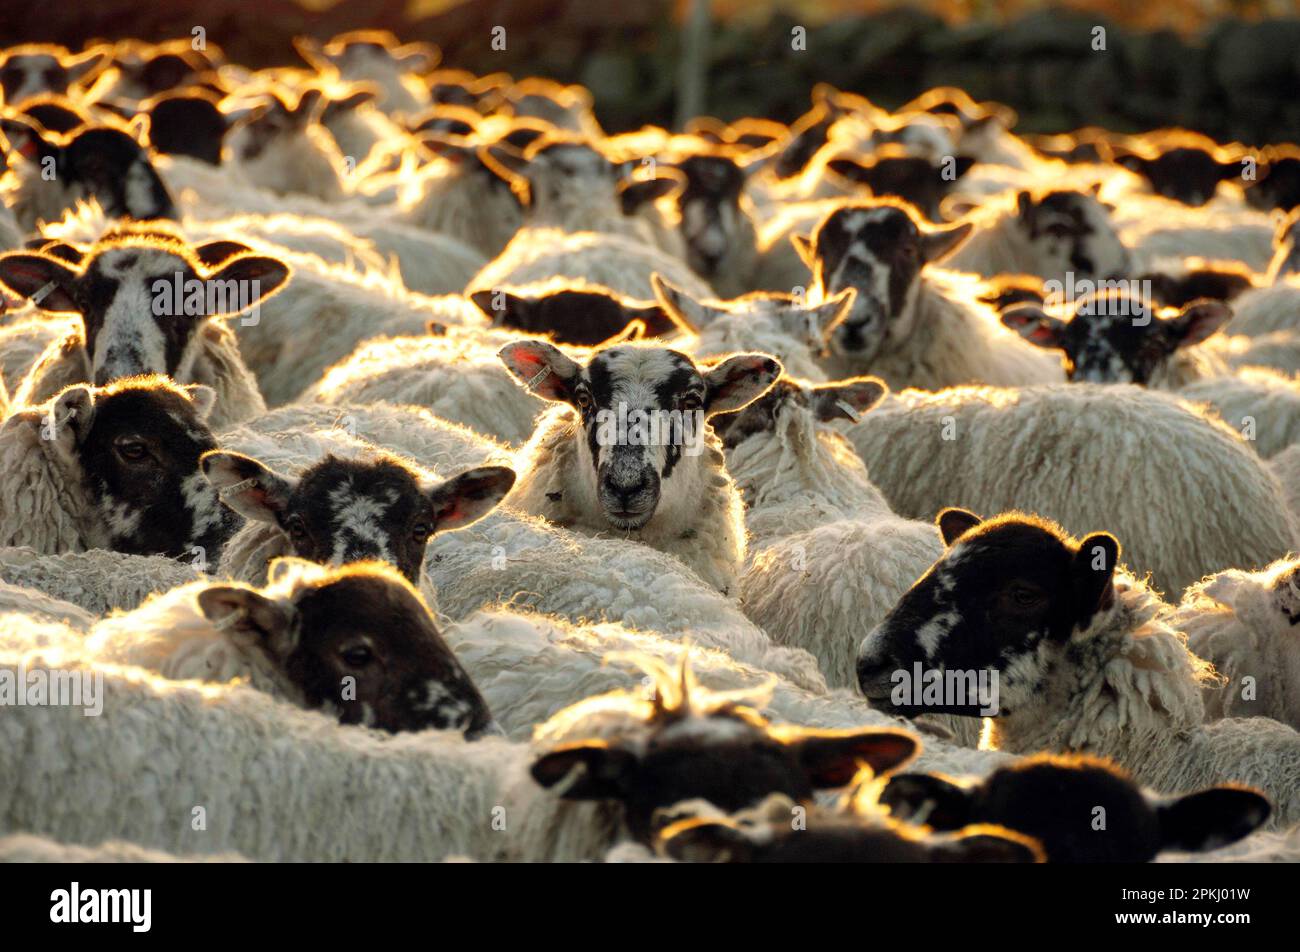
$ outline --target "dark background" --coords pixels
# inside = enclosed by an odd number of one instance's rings
[[[1163,11],[1161,30],[1142,25],[1153,20],[1100,0],[1094,6],[1124,18],[1120,23],[1095,10],[1041,9],[1008,13],[997,0],[952,0],[946,6],[983,13],[944,20],[934,9],[950,14],[941,1],[865,11],[849,1],[764,3],[757,10],[740,1],[721,0],[710,41],[706,112],[724,119],[757,114],[789,121],[807,108],[810,86],[823,80],[893,108],[932,85],[960,85],[976,97],[1001,100],[1020,110],[1022,132],[1056,132],[1094,124],[1123,132],[1178,124],[1249,144],[1300,140],[1300,12],[1291,0],[1131,0],[1132,11]],[[672,122],[681,0],[423,0],[347,0],[314,12],[291,0],[60,0],[46,3],[0,2],[0,44],[51,40],[78,50],[91,39],[134,37],[155,40],[187,36],[196,24],[235,61],[251,66],[299,63],[288,41],[299,32],[323,38],[356,27],[387,28],[404,40],[433,41],[444,49],[444,65],[485,73],[537,74],[588,85],[596,96],[598,116],[609,132]],[[506,27],[507,51],[492,51],[489,44],[493,26]],[[807,51],[791,50],[791,30],[806,24]],[[1092,30],[1105,25],[1107,51],[1092,50]],[[1282,9],[1289,18],[1245,19]]]

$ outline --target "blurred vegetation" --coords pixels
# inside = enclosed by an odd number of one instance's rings
[[[1186,125],[1222,139],[1256,143],[1300,139],[1300,25],[1294,0],[1089,0],[928,0],[906,4],[881,0],[715,0],[706,95],[708,111],[723,118],[760,114],[788,121],[807,108],[811,85],[824,80],[893,108],[933,85],[961,85],[977,98],[1001,99],[1019,110],[1025,131],[1060,131],[1094,123],[1127,132],[1164,125]],[[538,74],[591,87],[601,122],[612,131],[672,121],[680,24],[689,0],[187,0],[96,0],[95,4],[59,3],[37,8],[13,3],[0,5],[0,43],[51,41],[78,48],[91,39],[133,36],[155,40],[189,35],[197,25],[235,61],[255,67],[298,62],[288,40],[301,32],[322,38],[360,27],[387,28],[404,40],[430,40],[443,48],[445,65],[486,73]],[[491,49],[493,28],[506,28],[506,50]],[[806,50],[792,48],[795,28],[806,31]],[[1093,49],[1097,26],[1106,28],[1105,50]]]

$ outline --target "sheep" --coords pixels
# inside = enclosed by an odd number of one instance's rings
[[[937,520],[947,551],[863,641],[857,663],[859,687],[874,705],[895,713],[936,711],[986,717],[986,746],[1017,753],[1082,752],[1111,758],[1141,783],[1161,793],[1180,793],[1226,782],[1255,786],[1275,804],[1274,824],[1285,828],[1300,819],[1300,732],[1265,717],[1229,718],[1206,723],[1202,689],[1215,678],[1212,666],[1187,650],[1186,635],[1174,628],[1173,609],[1119,566],[1119,541],[1102,531],[1077,541],[1048,520],[1014,511],[986,521],[963,509],[945,509]],[[978,679],[992,691],[979,690],[978,702],[966,689]]]
[[[1179,796],[1161,797],[1139,787],[1125,771],[1098,757],[1048,754],[1031,757],[997,769],[977,782],[924,773],[896,773],[886,778],[878,800],[895,817],[906,820],[914,817],[935,830],[956,831],[973,824],[1002,825],[1040,841],[1049,862],[1149,862],[1165,850],[1213,851],[1246,837],[1266,820],[1272,808],[1267,799],[1254,790],[1222,785]],[[1104,827],[1093,822],[1098,815],[1106,816]]]
[[[191,556],[189,561],[155,556],[144,556],[98,549],[54,555],[38,553],[30,547],[0,548],[0,578],[7,583],[29,587],[74,604],[97,617],[115,610],[132,610],[152,594],[170,589],[202,577],[207,566],[199,563]]]
[[[198,50],[190,37],[155,43],[124,39],[111,44],[105,68],[88,94],[90,98],[101,102],[132,103],[178,88],[192,89],[218,83],[214,73],[224,65],[224,55],[221,49],[209,40]]]
[[[0,86],[5,104],[12,108],[35,96],[45,93],[67,94],[69,90],[93,78],[97,71],[106,65],[104,51],[94,49],[75,54],[60,46],[45,44],[25,44],[6,48],[0,52]]]
[[[442,638],[424,601],[405,578],[385,563],[360,561],[344,567],[325,567],[295,557],[273,560],[262,587],[202,580],[153,596],[132,612],[114,614],[98,622],[86,637],[86,650],[100,662],[145,668],[171,680],[191,679],[219,683],[245,677],[251,685],[300,706],[332,713],[344,724],[360,724],[392,732],[435,728],[461,731],[471,740],[491,728],[491,714],[473,682]]]
[[[878,863],[954,863],[1042,862],[1044,855],[1039,842],[1002,827],[983,824],[946,835],[893,820],[868,806],[839,810],[816,806],[809,808],[777,792],[751,808],[726,815],[708,805],[682,804],[672,813],[674,821],[656,831],[653,844],[658,853],[685,862],[772,863],[820,863],[843,862]],[[798,827],[791,820],[795,815],[801,818]]]
[[[1057,360],[1037,352],[998,324],[994,312],[975,298],[975,279],[926,267],[948,255],[971,232],[969,223],[933,229],[921,225],[911,208],[892,199],[840,206],[823,220],[801,251],[814,273],[810,300],[817,302],[852,286],[858,290],[852,307],[830,336],[830,355],[821,362],[830,377],[845,377],[869,370],[895,389],[911,386],[932,389],[977,382],[1005,386],[1055,382],[1064,378]]]
[[[436,46],[421,43],[399,44],[392,33],[381,30],[360,30],[336,36],[323,45],[311,37],[299,36],[294,39],[294,47],[306,61],[325,75],[336,75],[344,80],[369,82],[378,87],[380,94],[377,104],[388,115],[414,115],[431,103],[428,89],[419,80],[418,75],[432,70],[442,57]]]
[[[317,382],[300,393],[299,401],[332,404],[367,404],[377,402],[420,405],[440,417],[515,447],[534,433],[534,421],[545,405],[542,400],[516,385],[495,354],[499,348],[520,335],[512,330],[479,331],[451,326],[438,336],[385,338],[365,342],[345,359],[326,370]]]
[[[1068,272],[1077,280],[1094,280],[1125,276],[1130,272],[1131,257],[1111,223],[1110,213],[1090,191],[1058,190],[1036,193],[1022,189],[1014,195],[1014,206],[1002,201],[989,202],[966,222],[973,227],[969,239],[946,259],[946,267],[960,271],[970,271],[988,279],[1002,273],[1034,274],[1046,280],[1065,281]]]
[[[245,863],[249,861],[235,853],[224,853],[213,856],[189,855],[174,855],[158,850],[149,849],[121,840],[110,840],[91,846],[85,846],[60,843],[48,837],[22,833],[14,833],[0,837],[0,863],[74,863],[78,864],[127,863],[185,863],[204,862]]]
[[[432,535],[469,526],[491,510],[513,486],[515,471],[505,467],[478,467],[442,481],[393,454],[369,447],[355,457],[327,455],[295,475],[280,474],[257,459],[229,451],[209,451],[200,460],[201,470],[226,504],[249,521],[225,545],[221,562],[221,574],[255,584],[264,583],[270,558],[286,554],[334,566],[373,558],[394,565],[407,580],[417,585],[426,545]]]
[[[229,113],[221,111],[219,95],[200,88],[191,88],[178,92],[169,92],[152,98],[141,104],[140,114],[147,117],[148,143],[153,156],[172,155],[185,156],[215,167],[221,165],[225,138],[235,125],[252,114],[233,108]]]
[[[90,630],[96,620],[96,616],[77,605],[49,595],[37,589],[0,580],[0,615],[16,613],[30,620],[56,624],[82,634]],[[7,552],[17,550],[1,550]]]
[[[93,198],[109,217],[142,220],[178,217],[174,201],[146,152],[127,132],[111,127],[82,128],[66,137],[50,137],[14,116],[0,120],[0,129],[7,140],[12,174],[5,200],[22,233],[34,232],[42,221],[56,221],[81,200]]]
[[[1222,146],[1206,136],[1183,129],[1164,129],[1149,132],[1112,147],[1112,161],[1144,178],[1156,194],[1189,206],[1202,206],[1214,196],[1220,182],[1243,177],[1244,161],[1248,156],[1240,146]]]
[[[1207,714],[1212,717],[1267,717],[1300,729],[1300,705],[1297,701],[1297,688],[1300,684],[1300,649],[1292,623],[1300,611],[1295,558],[1280,560],[1256,572],[1229,569],[1208,578],[1187,589],[1174,617],[1174,624],[1187,635],[1190,650],[1212,664],[1225,681],[1208,686],[1205,698]]]
[[[908,518],[930,518],[945,505],[963,505],[990,512],[1018,506],[1032,509],[1078,532],[1105,523],[1128,539],[1132,565],[1152,573],[1154,586],[1175,595],[1207,574],[1231,567],[1262,567],[1296,547],[1295,528],[1277,480],[1236,431],[1171,395],[1126,385],[1074,384],[1013,390],[956,388],[937,394],[908,391],[892,395],[847,430],[850,440],[894,511]]]
[[[1245,292],[1233,303],[1233,319],[1229,327],[1230,333],[1254,337],[1259,337],[1283,331],[1291,332],[1300,328],[1300,279],[1282,279],[1277,283]]]
[[[1269,459],[1268,466],[1282,488],[1282,494],[1289,512],[1300,521],[1300,448],[1293,444]]]
[[[1295,377],[1262,367],[1243,367],[1232,374],[1190,383],[1178,391],[1181,397],[1190,402],[1207,404],[1254,446],[1261,457],[1272,458],[1300,440],[1300,382]]]
[[[514,506],[588,535],[615,530],[682,559],[706,581],[725,593],[732,588],[745,551],[739,495],[726,473],[719,442],[706,428],[706,418],[741,408],[766,391],[782,372],[779,362],[763,354],[736,354],[702,371],[684,354],[663,348],[623,343],[597,352],[584,367],[545,341],[519,340],[501,349],[502,361],[527,391],[559,404],[540,421],[532,439],[519,453],[521,476],[510,498]]]
[[[555,279],[548,282],[495,291],[476,291],[469,297],[497,328],[512,328],[533,335],[545,336],[559,344],[595,346],[623,334],[636,321],[643,325],[647,337],[666,337],[689,332],[691,324],[661,302],[645,302],[625,299],[603,287],[565,279]]]
[[[402,128],[372,105],[380,92],[373,84],[361,83],[339,90],[327,88],[325,92],[325,103],[320,115],[320,123],[330,133],[340,152],[353,169],[364,163],[374,146],[384,141],[400,137]]]
[[[0,378],[4,379],[9,396],[16,401],[18,391],[28,373],[52,344],[75,333],[79,323],[75,318],[50,316],[27,303],[13,314],[10,322],[0,326]]]
[[[266,409],[254,379],[242,360],[232,332],[216,318],[255,306],[289,279],[289,269],[276,259],[243,253],[243,247],[214,241],[194,249],[170,231],[151,225],[126,228],[106,236],[77,263],[50,254],[12,253],[0,257],[0,282],[19,296],[35,299],[45,310],[79,314],[80,323],[73,336],[51,343],[15,394],[19,403],[38,404],[68,384],[92,380],[101,385],[119,378],[148,373],[165,373],[182,382],[210,385],[219,396],[214,424],[236,421]]]
[[[0,546],[29,546],[42,556],[107,548],[138,555],[196,556],[212,564],[218,560],[221,546],[238,525],[235,515],[222,507],[199,470],[199,455],[217,446],[205,422],[216,396],[209,388],[193,385],[182,388],[158,376],[127,379],[105,387],[71,386],[42,406],[21,408],[0,426]]]
[[[1195,257],[1177,261],[1155,263],[1157,270],[1149,271],[1135,278],[1138,287],[1148,289],[1153,302],[1163,307],[1183,307],[1198,299],[1209,298],[1231,303],[1240,296],[1256,287],[1255,274],[1238,262],[1224,261],[1206,261]]]
[[[1256,181],[1244,183],[1245,200],[1253,208],[1263,210],[1277,209],[1290,212],[1300,205],[1300,149],[1290,144],[1266,146],[1262,153],[1261,167]]]
[[[687,263],[723,297],[735,297],[751,290],[758,257],[758,238],[752,205],[744,190],[747,177],[759,167],[758,163],[742,164],[722,150],[711,150],[678,157],[668,166],[682,173],[686,183],[675,199],[680,229],[684,241]]]
[[[885,392],[882,384],[871,378],[809,387],[785,378],[741,412],[717,417],[713,428],[723,441],[728,469],[744,496],[748,555],[736,594],[746,615],[778,643],[804,648],[815,654],[830,686],[852,685],[857,634],[877,623],[942,550],[931,525],[894,516],[844,436],[818,424],[869,410]]]
[[[304,89],[291,106],[276,90],[265,90],[258,96],[266,106],[230,133],[226,143],[232,166],[243,180],[278,194],[301,193],[329,203],[342,199],[346,192],[343,180],[347,173],[343,157],[331,135],[318,121],[324,93],[318,88]]]
[[[745,350],[759,351],[777,357],[790,375],[807,380],[824,380],[826,376],[814,358],[824,349],[829,333],[851,309],[856,290],[848,289],[818,304],[810,304],[801,298],[777,292],[752,292],[730,301],[697,299],[659,274],[651,275],[656,297],[665,312],[695,333],[694,341],[681,340],[695,356],[710,358]]]
[[[1125,245],[1131,249],[1134,265],[1138,267],[1154,265],[1163,260],[1191,257],[1235,261],[1258,273],[1266,271],[1273,252],[1273,224],[1267,214],[1243,206],[1239,200],[1216,198],[1202,208],[1192,208],[1159,196],[1127,191],[1116,196],[1113,220]]]

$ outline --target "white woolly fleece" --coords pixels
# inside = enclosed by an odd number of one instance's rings
[[[29,547],[0,548],[0,579],[10,584],[24,586],[71,603],[98,617],[113,610],[132,610],[148,597],[205,577],[200,568],[185,561],[158,556],[141,556],[97,548],[84,552],[69,552],[58,554],[41,554]]]

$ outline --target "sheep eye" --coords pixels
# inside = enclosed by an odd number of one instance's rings
[[[421,545],[426,544],[432,533],[432,527],[425,523],[419,523],[413,529],[412,536],[417,545]]]
[[[115,447],[118,454],[122,459],[132,462],[138,462],[147,458],[149,454],[147,447],[142,440],[130,439],[125,439],[118,442]]]
[[[288,530],[292,539],[296,542],[304,542],[307,538],[307,533],[305,525],[300,517],[296,516],[289,521]]]
[[[593,405],[593,401],[590,395],[585,390],[577,391],[576,398],[577,404],[580,410],[584,412],[590,410]]]
[[[365,666],[373,660],[373,653],[369,647],[365,645],[357,645],[346,649],[341,652],[341,656],[344,663],[353,668],[360,668]]]
[[[1068,226],[1060,224],[1054,224],[1046,227],[1045,231],[1048,236],[1056,238],[1067,238],[1072,235],[1072,231]]]
[[[1012,590],[1011,595],[1013,602],[1020,607],[1030,607],[1036,605],[1040,600],[1038,593],[1026,587],[1017,587]]]
[[[697,394],[691,394],[684,397],[681,401],[681,409],[686,412],[692,412],[702,408],[702,400]]]

